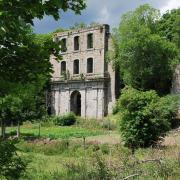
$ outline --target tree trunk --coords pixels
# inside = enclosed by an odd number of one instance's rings
[[[19,140],[20,136],[20,123],[18,119],[17,133],[17,137]]]
[[[2,129],[3,124],[2,126],[2,119],[1,122],[1,133],[0,137],[2,137],[3,127]]]
[[[41,126],[41,121],[39,119],[39,126],[38,130],[39,129],[38,135],[40,138]]]
[[[4,140],[5,136],[5,122],[4,124],[3,120],[1,120],[1,136]]]

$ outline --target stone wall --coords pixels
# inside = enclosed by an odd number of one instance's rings
[[[174,94],[179,94],[180,96],[180,65],[178,65],[175,70],[173,77],[172,86],[171,93]],[[177,114],[177,116],[180,120],[180,106]]]
[[[100,81],[86,82],[80,82],[82,81],[77,82],[73,82],[63,83],[61,83],[60,87],[58,83],[53,85],[52,90],[52,95],[53,101],[52,108],[54,108],[54,114],[58,115],[60,114],[64,114],[68,112],[70,112],[71,106],[71,95],[74,91],[78,91],[81,95],[81,116],[87,118],[103,118],[104,116],[105,110],[103,104],[104,106],[104,100],[105,96],[104,92],[106,91],[106,87],[104,85],[104,80],[98,80]]]
[[[174,94],[180,94],[180,65],[178,65],[175,70],[172,83],[172,88],[171,92]]]

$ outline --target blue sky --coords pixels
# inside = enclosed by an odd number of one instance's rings
[[[82,11],[81,15],[75,15],[73,12],[69,11],[65,13],[61,12],[60,11],[61,18],[57,21],[55,21],[52,17],[48,16],[45,16],[44,19],[40,20],[36,19],[34,21],[34,32],[37,33],[46,33],[51,32],[58,28],[58,27],[62,27],[67,28],[74,25],[76,23],[85,22],[83,23],[89,24],[93,22],[108,24],[112,27],[114,27],[118,25],[119,24],[121,15],[126,12],[134,9],[138,7],[139,5],[147,3],[154,7],[155,8],[159,9],[163,13],[171,9],[180,7],[180,0],[86,0],[87,2],[87,7],[86,9]]]

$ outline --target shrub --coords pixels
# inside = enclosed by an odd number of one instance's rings
[[[64,126],[69,126],[75,124],[76,120],[76,117],[74,113],[70,112],[70,113],[60,116],[55,117],[54,120],[55,125]]]
[[[117,103],[113,106],[112,113],[113,115],[117,114],[119,112],[119,108],[118,101],[115,102]]]
[[[4,176],[7,179],[19,179],[19,178],[23,172],[24,173],[26,169],[27,163],[22,160],[17,154],[16,152],[17,150],[13,141],[6,140],[2,141],[0,139],[0,178],[4,179]]]
[[[133,148],[142,147],[146,147],[152,145],[162,136],[169,130],[170,130],[173,119],[177,106],[177,98],[168,96],[160,98],[155,91],[149,91],[143,92],[136,90],[132,88],[126,88],[122,90],[122,94],[118,102],[118,108],[121,112],[120,121],[120,130],[122,135],[122,139],[124,140],[126,146]]]

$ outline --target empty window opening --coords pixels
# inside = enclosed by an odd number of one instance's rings
[[[66,74],[66,63],[67,62],[63,61],[61,63],[61,74],[62,76],[65,72]]]
[[[93,34],[91,33],[92,34],[88,34],[87,37],[87,47],[88,49],[93,48]]]
[[[74,66],[73,70],[74,74],[79,74],[79,60],[77,59],[78,60],[74,60]]]
[[[73,111],[76,115],[81,116],[81,95],[79,91],[75,91],[71,94],[70,101],[70,109],[72,113]]]
[[[67,51],[66,38],[63,38],[61,41],[61,50],[62,52],[66,52]]]
[[[79,36],[75,36],[77,37],[74,37],[74,50],[79,50]]]
[[[87,73],[93,73],[93,58],[88,58],[87,61]]]

